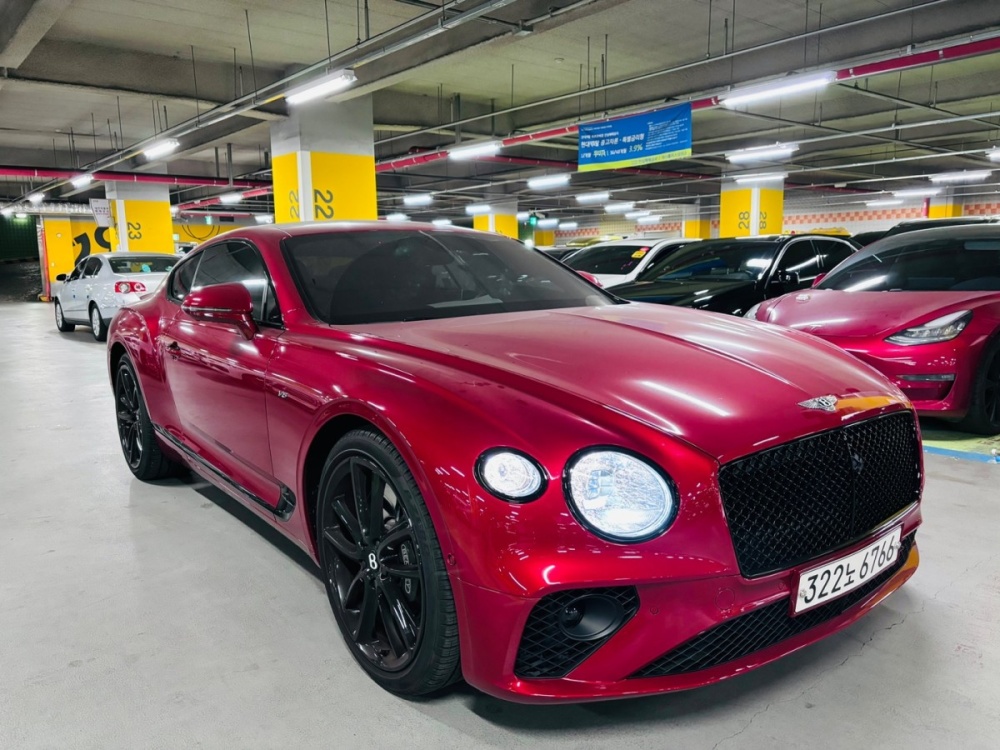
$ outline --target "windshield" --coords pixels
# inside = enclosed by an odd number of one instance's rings
[[[652,245],[637,243],[635,244],[597,245],[582,249],[566,258],[564,262],[573,269],[594,274],[627,275],[634,269],[651,250]]]
[[[1000,291],[1000,230],[995,239],[979,237],[972,239],[949,238],[930,240],[915,239],[901,244],[903,236],[883,250],[879,249],[885,242],[879,242],[840,265],[819,284],[817,288],[850,291]]]
[[[341,325],[444,318],[494,313],[615,304],[615,300],[547,256],[509,239],[482,234],[451,232],[430,233],[410,230],[340,232],[287,238],[283,244],[292,271],[313,315],[326,323]]]
[[[739,281],[759,279],[770,266],[780,245],[773,241],[748,241],[720,240],[693,243],[653,264],[637,278],[641,281],[731,280]]]
[[[181,258],[177,256],[138,256],[127,258],[109,258],[108,261],[113,273],[120,274],[168,273]]]

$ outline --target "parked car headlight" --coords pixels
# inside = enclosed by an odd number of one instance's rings
[[[581,523],[599,536],[612,541],[627,542],[641,541],[660,535],[670,524],[676,515],[677,499],[671,483],[659,470],[642,459],[625,452],[609,449],[591,449],[578,454],[568,465],[564,483],[568,501],[576,516]]]
[[[544,490],[545,481],[541,470],[533,460],[524,454],[508,449],[495,449],[482,454],[476,464],[475,471],[477,479],[484,488],[502,499],[514,502],[527,502],[540,496]]]
[[[756,315],[762,303],[756,303],[750,308],[746,312],[743,317],[751,319],[756,319]]]
[[[956,338],[964,329],[972,318],[972,311],[960,311],[930,321],[922,325],[906,329],[890,336],[886,340],[890,342],[902,345],[914,345],[945,342]]]

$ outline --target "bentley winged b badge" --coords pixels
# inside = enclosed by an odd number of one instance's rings
[[[830,412],[836,411],[838,402],[838,397],[831,395],[826,395],[800,402],[798,405],[807,409],[815,409]]]

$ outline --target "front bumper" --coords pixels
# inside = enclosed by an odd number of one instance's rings
[[[710,684],[761,666],[819,640],[852,624],[906,582],[914,573],[920,559],[913,537],[921,519],[916,505],[855,544],[789,570],[752,580],[737,575],[635,585],[639,605],[634,615],[562,678],[531,678],[517,675],[516,661],[528,618],[541,598],[522,598],[459,582],[459,601],[466,615],[460,619],[464,679],[482,691],[507,700],[528,703],[573,702],[613,699],[683,690]],[[788,617],[789,597],[799,571],[848,554],[900,524],[903,538],[910,541],[907,556],[851,600],[849,595],[833,615],[800,622],[768,640],[754,630],[754,641],[735,651],[736,656],[702,669],[673,671],[670,675],[645,677],[638,674],[658,672],[654,667],[664,655],[677,653],[723,624],[736,625],[740,617],[779,610],[778,619]]]

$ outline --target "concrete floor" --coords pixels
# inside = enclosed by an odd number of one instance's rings
[[[849,630],[752,674],[700,691],[629,701],[578,706],[528,707],[504,703],[462,686],[437,699],[409,703],[381,691],[357,669],[341,641],[318,579],[306,560],[224,496],[200,483],[141,484],[130,476],[119,452],[102,346],[84,328],[66,336],[55,332],[50,305],[24,302],[29,275],[12,265],[0,270],[0,748],[436,748],[517,747],[616,748],[1000,748],[1000,526],[999,467],[929,456],[921,568],[910,584]]]

